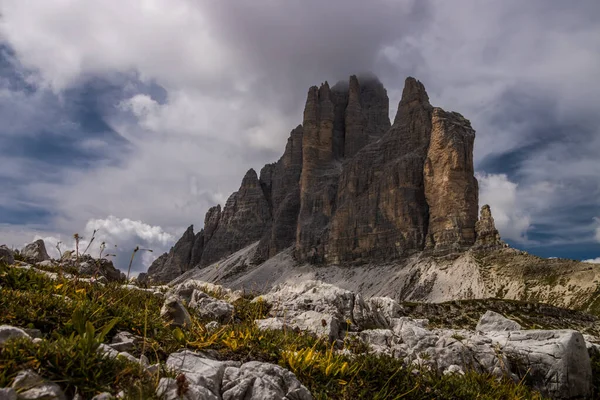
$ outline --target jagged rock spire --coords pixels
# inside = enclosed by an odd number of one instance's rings
[[[482,247],[486,248],[504,246],[499,233],[495,226],[494,218],[492,217],[491,208],[487,204],[481,207],[480,217],[475,226],[476,238],[475,246],[480,248]]]

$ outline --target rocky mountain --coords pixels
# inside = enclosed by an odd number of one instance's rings
[[[351,76],[348,82],[340,82],[332,87],[327,83],[309,88],[302,124],[292,130],[283,155],[276,163],[264,165],[259,176],[252,169],[247,172],[238,191],[231,195],[222,210],[219,205],[207,211],[203,230],[194,235],[192,225],[171,250],[157,259],[142,278],[155,282],[167,282],[196,267],[207,267],[257,242],[248,264],[259,265],[292,246],[296,262],[321,265],[354,264],[400,260],[421,253],[439,255],[465,251],[474,245],[492,248],[502,246],[488,206],[482,212],[482,218],[478,222],[478,187],[473,168],[473,148],[475,133],[467,119],[455,112],[448,112],[432,106],[422,83],[413,78],[407,78],[393,125],[388,117],[389,101],[386,90],[377,78]]]

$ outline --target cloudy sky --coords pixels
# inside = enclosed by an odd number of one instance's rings
[[[275,161],[281,154],[290,130],[300,123],[308,86],[347,78],[351,74],[370,71],[379,76],[389,93],[392,120],[406,75],[422,80],[434,105],[459,112],[471,120],[477,132],[475,155],[481,202],[490,204],[502,237],[516,247],[542,256],[592,260],[600,256],[600,31],[599,1],[503,0],[344,0],[220,0],[0,0],[0,242],[19,248],[35,238],[45,238],[50,253],[59,239],[68,249],[76,232],[88,240],[97,228],[97,243],[106,240],[118,266],[125,269],[135,245],[155,250],[136,259],[135,271],[142,271],[155,256],[168,249],[191,223],[200,230],[207,207],[224,201],[238,186],[245,171]]]

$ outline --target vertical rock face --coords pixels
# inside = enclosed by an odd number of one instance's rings
[[[334,154],[340,154],[342,150],[333,146],[334,121],[336,120],[336,105],[333,100],[341,100],[343,96],[333,96],[327,82],[319,88],[311,87],[309,91],[304,111],[302,151],[303,155],[302,172],[300,182],[300,208],[296,233],[296,249],[299,259],[310,259],[315,262],[321,261],[317,257],[322,254],[322,250],[324,243],[324,231],[333,212],[338,177],[341,170],[339,161],[335,159]]]
[[[348,85],[337,84],[330,90],[327,84],[318,89],[314,87],[309,91],[304,114],[303,164],[300,188],[300,212],[296,238],[296,254],[299,259],[312,262],[324,262],[329,240],[330,221],[336,211],[336,202],[339,198],[338,189],[342,172],[342,162],[353,158],[357,153],[371,142],[380,138],[390,127],[388,113],[389,101],[386,90],[376,78],[361,79],[351,75]]]
[[[393,125],[388,118],[389,101],[386,90],[376,78],[351,76],[348,82],[341,82],[330,88],[328,83],[309,88],[304,111],[303,124],[292,130],[282,157],[275,163],[264,165],[258,178],[254,170],[248,171],[239,190],[230,196],[223,209],[216,205],[206,213],[203,231],[195,235],[187,232],[169,255],[156,261],[169,277],[180,271],[199,265],[206,266],[260,239],[253,261],[262,262],[293,244],[299,262],[330,263],[379,260],[403,256],[426,249],[430,252],[459,251],[475,244],[484,246],[500,242],[488,209],[482,210],[482,218],[477,222],[478,188],[473,169],[473,147],[475,132],[468,121],[459,114],[432,107],[423,85],[414,78],[407,78]],[[158,269],[153,265],[150,274]]]
[[[480,217],[475,226],[476,240],[475,247],[486,248],[503,246],[498,230],[496,229],[494,220],[491,211],[490,206],[486,204],[481,209]]]
[[[403,255],[412,250],[422,248],[427,228],[427,206],[424,195],[423,170],[431,128],[431,115],[432,109],[423,85],[410,77],[406,82],[394,125],[380,140],[363,148],[346,164],[339,180],[339,189],[337,195],[337,210],[332,222],[326,254],[327,261],[334,262],[371,258],[384,258]]]
[[[348,96],[348,103],[345,112],[345,130],[344,157],[349,158],[353,157],[357,152],[369,143],[374,142],[390,129],[389,112],[389,101],[386,90],[383,86],[376,78],[364,79],[359,84],[359,79],[355,76],[350,77]]]
[[[165,253],[155,260],[148,269],[148,277],[154,282],[169,282],[188,270],[190,267],[190,262],[195,239],[193,229],[193,225],[190,225],[183,235],[174,246],[170,249],[169,253]]]
[[[257,175],[251,168],[246,174],[238,191],[231,195],[227,201],[212,235],[204,243],[204,249],[201,259],[200,265],[208,265],[260,239],[266,231],[271,219],[269,205],[265,196]],[[206,216],[210,223],[217,218],[213,215],[218,214],[217,210]],[[204,235],[208,237],[206,229]]]
[[[271,208],[272,219],[271,224],[259,244],[254,262],[263,261],[290,246],[294,243],[298,215],[300,207],[299,182],[302,169],[302,150],[303,128],[300,124],[290,133],[284,153],[277,163],[265,165],[261,171],[261,176],[260,180],[264,191]]]
[[[446,112],[436,107],[433,112],[431,138],[426,162],[424,168],[426,201],[429,206],[429,224],[427,240],[427,247],[439,250],[446,249],[455,246],[469,246],[475,243],[475,225],[477,221],[478,189],[477,181],[474,176],[473,157],[473,149],[475,133],[470,124],[462,115],[452,112]]]

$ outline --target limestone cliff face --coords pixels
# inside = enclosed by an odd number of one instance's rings
[[[261,240],[256,253],[255,262],[263,261],[273,256],[294,243],[300,205],[299,182],[302,169],[302,153],[303,127],[300,125],[291,132],[283,156],[275,163],[266,165],[261,171],[260,180],[267,200],[270,205],[272,218],[270,225]]]
[[[327,83],[309,88],[304,110],[303,124],[292,130],[282,157],[275,163],[264,165],[258,178],[254,170],[248,171],[239,190],[230,196],[222,210],[219,205],[207,211],[203,231],[185,236],[191,250],[188,257],[171,258],[188,265],[177,268],[167,260],[161,260],[166,276],[172,276],[178,271],[211,264],[259,240],[251,262],[260,263],[293,245],[296,261],[329,264],[383,260],[404,257],[424,249],[433,254],[461,251],[475,244],[484,245],[498,241],[491,216],[482,211],[481,221],[477,222],[478,188],[473,169],[473,147],[475,132],[468,121],[459,114],[432,107],[422,82],[407,77],[393,125],[388,118],[389,101],[386,90],[376,78],[351,76],[347,83],[341,82],[331,87]]]
[[[147,276],[154,282],[168,282],[190,269],[190,263],[192,251],[194,244],[195,238],[193,230],[193,224],[187,228],[183,235],[171,249],[168,253],[164,253],[153,262],[149,268]]]
[[[300,187],[300,210],[296,235],[296,254],[298,259],[313,262],[327,261],[326,255],[330,240],[331,221],[335,213],[341,174],[345,171],[344,162],[353,158],[357,153],[371,142],[380,138],[390,127],[388,112],[389,100],[386,91],[378,80],[373,78],[362,79],[351,75],[348,86],[337,84],[331,90],[326,82],[318,89],[314,86],[309,91],[304,113],[303,163]]]
[[[475,225],[477,221],[478,195],[478,186],[473,167],[473,148],[475,136],[475,132],[471,127],[470,122],[457,113],[447,112],[435,107],[432,118],[432,132],[424,170],[425,184],[425,196],[429,209],[429,223],[427,239],[427,248],[440,250],[458,247],[471,246],[475,241]]]
[[[482,206],[479,220],[476,222],[475,227],[476,239],[475,246],[478,248],[491,248],[504,247],[504,244],[501,240],[498,230],[496,229],[494,220],[491,211],[490,206],[486,204],[487,205]]]
[[[260,239],[265,232],[271,218],[269,205],[265,196],[257,175],[251,168],[246,174],[238,191],[232,194],[227,201],[221,214],[215,209],[207,218],[209,223],[218,220],[213,232],[209,239],[205,241],[200,264],[205,266],[215,262]],[[208,231],[205,231],[205,236],[208,236]],[[209,224],[209,228],[213,228],[213,225]],[[215,216],[220,214],[220,218]]]
[[[423,170],[431,128],[431,108],[424,86],[410,77],[406,83],[393,126],[380,140],[362,149],[345,165],[339,181],[336,213],[332,221],[326,253],[326,261],[335,263],[343,261],[387,258],[404,255],[413,250],[422,248],[427,228],[427,206],[424,195]]]

